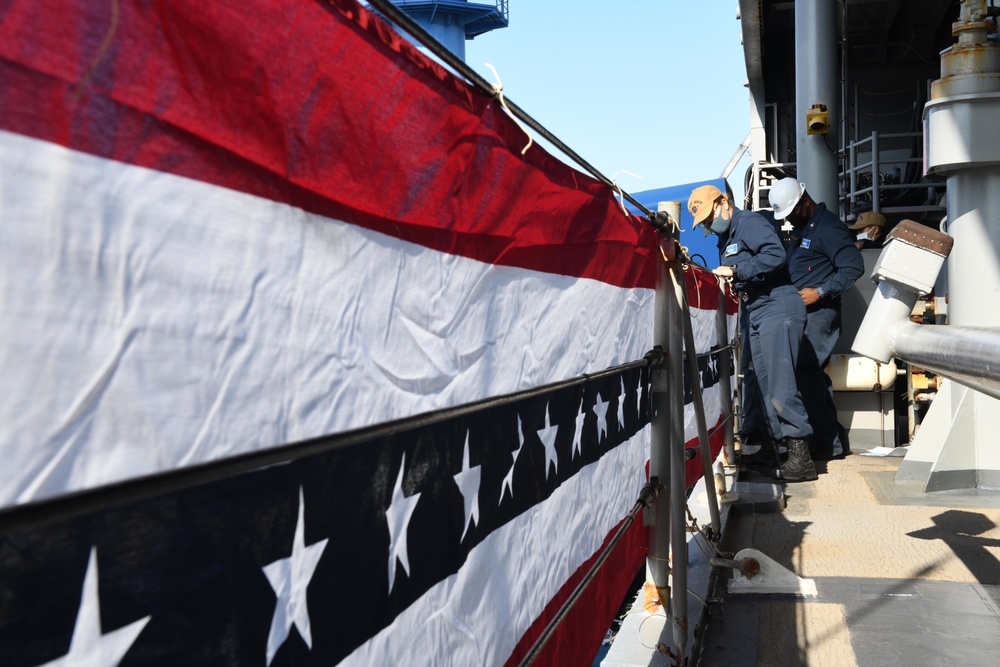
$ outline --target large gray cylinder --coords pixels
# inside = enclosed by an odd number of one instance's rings
[[[836,0],[795,0],[795,114],[797,174],[814,200],[826,203],[827,207],[835,213],[839,210],[838,164],[835,150],[838,145],[837,135],[837,25]],[[828,135],[808,134],[806,114],[814,104],[826,105],[830,118]]]
[[[961,169],[949,175],[947,195],[949,218],[949,232],[956,241],[948,262],[948,282],[953,288],[949,294],[948,314],[950,325],[1000,327],[1000,170],[996,167]]]

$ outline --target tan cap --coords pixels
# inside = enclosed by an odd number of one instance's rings
[[[693,190],[689,198],[687,205],[689,211],[693,217],[695,226],[699,225],[712,215],[713,209],[713,204],[722,194],[718,187],[710,185],[703,185]]]
[[[848,229],[855,230],[866,228],[870,226],[876,226],[883,227],[886,223],[886,219],[882,214],[872,211],[867,211],[867,212],[860,214],[854,224],[848,226]]]

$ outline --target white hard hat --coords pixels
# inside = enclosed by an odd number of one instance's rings
[[[793,209],[800,199],[805,190],[805,185],[792,178],[785,178],[779,180],[773,184],[769,191],[768,199],[777,220],[783,220]]]

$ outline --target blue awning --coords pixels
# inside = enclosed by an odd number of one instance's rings
[[[689,255],[697,262],[709,268],[716,268],[719,264],[718,237],[711,234],[706,238],[702,229],[692,231],[693,219],[687,209],[687,200],[694,189],[703,185],[713,185],[719,188],[721,192],[726,192],[726,180],[721,178],[717,178],[685,184],[629,193],[648,209],[656,211],[659,202],[676,201],[681,202],[681,245],[687,247]],[[638,214],[638,210],[626,203],[629,209]]]

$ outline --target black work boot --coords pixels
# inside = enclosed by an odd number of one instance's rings
[[[811,458],[807,441],[799,438],[788,438],[787,442],[789,455],[787,461],[779,467],[773,470],[770,475],[773,479],[793,482],[818,480],[816,468]]]
[[[746,467],[756,467],[775,468],[781,465],[777,449],[773,440],[765,435],[755,434],[748,436],[742,440],[741,445],[740,464]],[[749,454],[742,453],[744,447],[754,445],[759,445],[759,450],[753,453]]]

